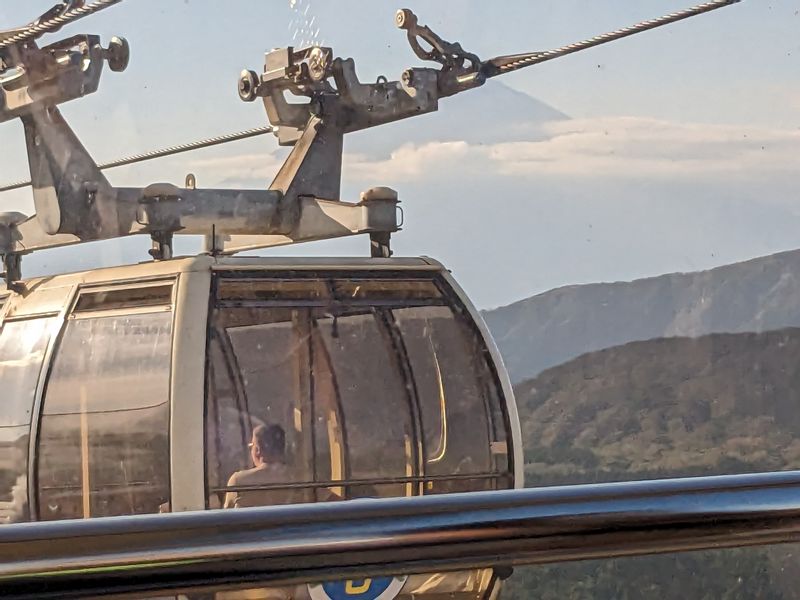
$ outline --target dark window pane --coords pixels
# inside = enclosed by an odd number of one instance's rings
[[[111,316],[69,321],[54,361],[46,392],[39,440],[39,480],[40,518],[44,520],[158,512],[169,499],[169,391],[172,314],[165,312],[124,316]]]
[[[406,387],[400,373],[397,356],[385,326],[381,326],[378,315],[365,314],[317,319],[316,326],[323,342],[324,354],[331,363],[333,384],[343,416],[349,462],[349,478],[356,479],[411,476],[415,474],[410,409]],[[334,400],[321,397],[316,399],[318,406]]]
[[[0,522],[15,522],[28,520],[27,476],[28,464],[28,444],[32,410],[37,383],[48,342],[54,325],[55,319],[34,319],[30,320],[5,323],[0,332]]]
[[[282,300],[317,300],[326,299],[329,295],[329,288],[325,281],[307,279],[293,280],[286,279],[264,280],[243,279],[245,280],[230,279],[220,281],[218,295],[220,301],[234,301],[259,300],[263,301]]]
[[[267,485],[314,480],[311,434],[303,434],[311,429],[308,357],[309,353],[306,310],[246,308],[230,308],[216,311],[212,318],[208,379],[207,444],[208,482],[212,492],[209,497],[209,505],[214,506],[223,501],[224,493],[214,491],[227,486],[232,475],[255,467],[249,445],[253,429],[259,426],[279,425],[285,433],[286,446],[281,470],[270,475],[265,473],[256,483]],[[242,503],[281,503],[310,500],[315,496],[313,491],[260,494],[247,490],[239,492]]]
[[[508,464],[502,423],[493,423],[499,412],[497,394],[491,382],[492,377],[483,355],[481,346],[476,338],[448,307],[419,307],[393,310],[406,349],[420,402],[425,448],[425,475],[451,475],[508,471]],[[475,482],[448,483],[428,487],[430,492],[440,488],[450,491],[468,487]]]
[[[414,300],[435,300],[441,298],[441,293],[434,282],[428,279],[410,280],[366,279],[345,279],[334,282],[337,298],[342,301],[373,300],[405,301]]]
[[[125,288],[82,293],[73,312],[84,312],[96,310],[108,310],[126,308],[135,308],[164,305],[169,306],[172,300],[172,283],[154,286],[131,288]]]

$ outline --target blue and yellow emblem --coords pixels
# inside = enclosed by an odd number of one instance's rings
[[[393,600],[400,592],[408,577],[383,577],[381,578],[370,578],[358,580],[347,580],[331,582],[327,582],[320,584],[310,584],[308,587],[312,600]]]

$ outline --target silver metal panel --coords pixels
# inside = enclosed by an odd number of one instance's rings
[[[36,278],[24,280],[18,284],[26,290],[35,288],[48,289],[76,284],[84,286],[104,285],[129,282],[136,283],[159,279],[185,272],[210,269],[214,259],[206,255],[188,257],[179,257],[174,259],[162,261],[151,261],[130,265],[116,266]]]
[[[175,309],[172,356],[170,433],[170,459],[171,511],[201,510],[205,508],[205,430],[204,415],[205,393],[205,363],[206,339],[210,286],[210,270],[183,273],[178,280]]]
[[[36,315],[60,313],[71,301],[72,285],[54,286],[50,287],[34,285],[20,285],[20,294],[15,294],[10,297],[6,311],[6,318],[25,318]]]
[[[232,257],[225,256],[217,258],[212,268],[214,270],[237,269],[241,270],[252,269],[287,270],[328,270],[332,269],[353,270],[412,270],[435,271],[443,270],[442,266],[425,258],[410,257],[384,258],[354,257],[244,257],[240,256]]]

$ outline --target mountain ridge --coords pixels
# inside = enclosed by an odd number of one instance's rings
[[[596,283],[561,287],[482,313],[505,360],[513,381],[517,382],[536,375],[545,369],[565,362],[583,353],[624,344],[631,341],[678,336],[694,336],[716,333],[769,330],[800,324],[800,250],[790,250],[702,271],[683,273],[672,273],[628,281]]]

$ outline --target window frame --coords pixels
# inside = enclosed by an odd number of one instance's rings
[[[37,521],[39,515],[38,492],[38,443],[41,421],[41,414],[46,386],[48,380],[55,351],[59,344],[64,331],[67,317],[76,297],[78,290],[78,285],[72,285],[67,288],[62,306],[59,311],[20,317],[20,319],[35,318],[50,316],[55,318],[52,335],[49,339],[38,381],[34,401],[30,428],[28,454],[28,495],[29,517],[32,521]],[[8,310],[11,303],[10,295],[4,308]],[[6,321],[0,321],[0,325]]]

